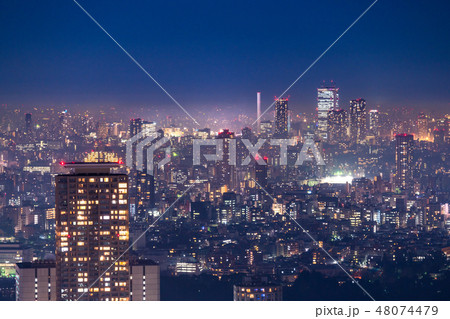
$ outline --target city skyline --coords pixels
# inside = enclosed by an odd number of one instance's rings
[[[198,1],[170,3],[159,1],[66,1],[46,0],[28,4],[9,2],[0,5],[0,40],[6,49],[0,51],[0,301],[328,301],[333,300],[372,301],[378,308],[364,311],[377,315],[400,315],[397,304],[383,305],[381,301],[426,301],[432,316],[450,308],[431,303],[450,299],[450,119],[448,43],[450,23],[446,16],[450,3],[433,6],[428,3],[374,0],[305,2]],[[329,313],[330,302],[315,308],[316,318]],[[423,315],[421,303],[408,308],[408,315]],[[349,308],[346,314],[359,313],[359,307]]]

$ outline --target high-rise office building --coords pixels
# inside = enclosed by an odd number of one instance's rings
[[[336,110],[330,110],[328,114],[328,143],[335,144],[346,141],[348,138],[348,119],[347,112],[343,109]]]
[[[224,224],[228,224],[229,223],[236,218],[237,206],[237,200],[236,193],[232,192],[227,192],[223,194],[223,204],[221,207],[220,222]]]
[[[278,98],[280,99],[276,99],[275,106],[275,137],[280,138],[287,138],[288,136],[289,119],[288,108],[288,99],[286,98]]]
[[[369,123],[368,131],[369,135],[376,137],[378,137],[380,134],[379,114],[378,110],[374,109],[369,111],[369,118],[368,125]]]
[[[329,133],[328,124],[329,124],[328,120],[329,112],[332,110],[339,110],[339,89],[333,85],[331,86],[325,86],[317,89],[317,105],[318,117],[317,128],[319,137],[324,141],[328,140],[328,131]]]
[[[264,138],[268,138],[272,137],[273,131],[273,123],[270,121],[262,121],[260,124],[260,137]]]
[[[429,139],[428,124],[428,120],[427,116],[423,113],[420,113],[418,117],[417,124],[418,132],[418,136],[419,140],[427,140]]]
[[[32,114],[30,113],[26,113],[25,116],[25,132],[28,134],[32,133]]]
[[[128,175],[111,173],[111,169],[119,167],[117,163],[63,163],[64,167],[71,170],[70,174],[56,176],[56,268],[58,299],[65,300],[129,300],[130,287],[129,276],[129,260],[126,252],[129,242],[128,185]],[[120,256],[120,260],[113,262]]]
[[[412,185],[412,161],[413,139],[413,135],[407,134],[398,134],[394,137],[396,138],[396,148],[395,152],[396,166],[395,182],[395,186],[401,189],[409,189]]]
[[[351,100],[350,103],[349,115],[350,137],[353,143],[362,144],[366,137],[366,101],[360,97],[359,99]]]
[[[153,172],[149,175],[145,166],[143,170],[139,170],[133,169],[130,174],[130,201],[135,201],[135,206],[137,207],[138,219],[146,219],[148,211],[155,206],[155,182]],[[157,130],[156,123],[154,122],[145,121],[139,118],[130,120],[130,138],[142,132],[142,139],[151,135],[157,138],[162,136],[157,134]],[[143,162],[145,163],[147,159],[147,153],[144,152],[144,158]]]
[[[140,118],[130,119],[130,125],[129,132],[130,138],[143,131],[145,131],[145,136],[148,136],[152,134],[156,134],[156,124],[155,122],[145,121]]]
[[[235,142],[234,137],[235,137],[234,132],[230,132],[228,129],[224,129],[218,134],[216,138],[223,140],[223,158],[221,161],[217,161],[215,165],[216,175],[215,174],[217,186],[221,187],[223,186],[227,186],[227,188],[233,188],[235,185],[236,176],[235,175],[235,166],[230,164],[230,144]]]
[[[142,128],[142,119],[138,118],[134,119],[131,119],[130,122],[129,134],[130,138],[141,132]]]
[[[255,162],[254,169],[255,175],[255,179],[258,184],[263,187],[266,188],[268,184],[268,165],[262,165]],[[265,158],[264,159],[267,163],[267,158]]]
[[[146,132],[146,136],[153,134],[155,134],[157,130],[156,123],[157,122],[149,121],[143,121],[141,130],[147,131]]]
[[[129,178],[130,190],[129,197],[130,203],[134,204],[136,209],[134,217],[135,221],[146,221],[148,217],[148,213],[151,209],[155,207],[155,199],[156,193],[155,184],[156,186],[154,175],[147,174],[146,169],[142,171],[134,169],[130,171]]]
[[[98,138],[102,139],[106,139],[109,135],[109,124],[107,123],[98,123],[97,136]]]

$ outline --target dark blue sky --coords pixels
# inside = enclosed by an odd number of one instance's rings
[[[264,107],[271,103],[273,96],[279,94],[371,4],[372,0],[268,1],[78,1],[188,110],[209,106],[230,106],[253,111],[256,91],[262,91]],[[0,103],[31,106],[38,105],[114,105],[124,107],[146,105],[158,105],[179,112],[173,102],[70,0],[44,1],[0,1]],[[313,111],[315,107],[316,89],[323,80],[333,79],[341,89],[341,105],[345,107],[350,98],[365,97],[369,106],[410,106],[450,111],[449,75],[450,23],[450,2],[445,0],[380,0],[289,92],[292,107],[302,111]]]

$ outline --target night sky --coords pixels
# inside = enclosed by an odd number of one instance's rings
[[[263,109],[293,82],[373,1],[369,0],[270,1],[78,1],[189,111],[211,106],[225,106],[254,112],[256,91],[262,91]],[[176,105],[70,0],[49,1],[0,1],[0,103],[26,106],[45,105],[87,106],[112,105],[122,107],[156,105],[178,112]],[[419,108],[450,110],[450,70],[449,63],[450,35],[450,1],[400,0],[380,0],[289,92],[292,108],[302,111],[315,111],[316,89],[325,80],[334,80],[341,91],[341,106],[346,107],[350,98],[365,97],[369,107],[413,106]]]

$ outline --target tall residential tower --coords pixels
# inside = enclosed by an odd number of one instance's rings
[[[117,163],[74,163],[66,164],[62,163],[64,167],[73,171],[69,174],[56,176],[56,270],[58,299],[65,300],[129,300],[130,292],[130,272],[127,251],[129,243],[128,184],[128,175],[110,173],[111,169],[119,167]],[[113,262],[120,257],[119,261]]]
[[[413,139],[414,141],[413,135],[407,134],[398,134],[395,136],[396,142],[395,159],[396,163],[395,186],[401,189],[410,189],[412,185],[413,178],[412,171],[412,159]]]
[[[354,143],[361,144],[365,140],[366,136],[366,101],[360,97],[359,99],[351,100],[350,102],[349,115],[350,137]]]

